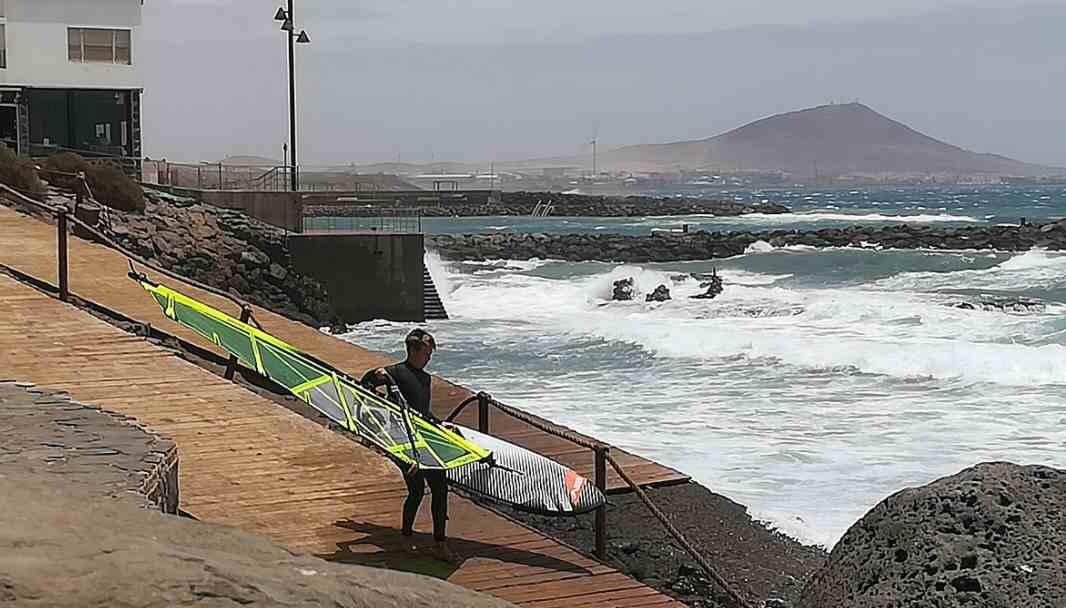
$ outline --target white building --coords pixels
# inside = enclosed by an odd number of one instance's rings
[[[143,87],[143,68],[141,58],[142,0],[0,0],[0,140],[23,154],[42,155],[67,148],[87,156],[118,156],[139,158],[141,153],[140,98]]]

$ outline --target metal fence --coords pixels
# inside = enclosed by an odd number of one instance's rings
[[[286,166],[248,165],[228,165],[221,162],[213,163],[179,163],[162,160],[144,160],[145,181],[177,187],[216,190],[241,190],[282,191],[289,190],[291,169]]]
[[[368,206],[364,208],[339,207],[336,212],[348,214],[343,216],[303,216],[303,232],[378,232],[386,234],[414,234],[422,232],[422,216],[419,208],[405,208]]]
[[[285,165],[228,164],[224,162],[208,162],[192,163],[174,162],[163,159],[144,159],[144,181],[177,187],[213,190],[290,191],[292,167]],[[299,188],[300,192],[318,192],[344,190],[361,190],[367,185],[358,183],[349,183],[355,176],[334,170],[301,166],[296,169],[300,181]]]

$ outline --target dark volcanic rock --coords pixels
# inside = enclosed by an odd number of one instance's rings
[[[748,606],[756,608],[765,600],[795,602],[804,580],[824,563],[825,553],[821,549],[803,545],[753,519],[746,508],[695,483],[686,483],[647,490],[648,495],[685,537],[699,549],[728,584],[749,601]],[[692,608],[725,608],[734,606],[719,588],[675,541],[634,493],[610,495],[607,516],[608,563],[644,583],[679,599]],[[512,516],[584,550],[592,551],[594,544],[593,514],[562,518],[516,513]]]
[[[611,299],[615,301],[628,301],[634,299],[634,282],[632,278],[626,278],[613,282],[613,289]]]
[[[659,285],[654,289],[652,293],[646,295],[645,300],[647,302],[661,302],[671,300],[670,290],[664,285]]]
[[[692,296],[693,299],[712,299],[721,294],[724,290],[723,282],[720,276],[714,271],[709,275],[695,276],[693,277],[701,280],[700,287],[705,289],[704,293]]]
[[[975,607],[1066,606],[1066,471],[1040,466],[1021,466],[1008,463],[984,463],[918,488],[903,490],[884,500],[848,530],[832,552],[828,563],[804,586],[799,608],[832,608],[910,606]]]
[[[1037,300],[1010,296],[982,296],[976,299],[953,302],[948,305],[956,308],[968,310],[978,310],[1020,313],[1038,313],[1046,311],[1046,304]]]

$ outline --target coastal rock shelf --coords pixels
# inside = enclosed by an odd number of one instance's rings
[[[571,261],[599,260],[633,263],[702,260],[742,255],[752,244],[762,241],[773,247],[807,246],[816,248],[851,247],[898,249],[983,250],[1023,251],[1038,247],[1053,250],[1066,250],[1066,219],[1048,223],[1002,226],[939,227],[906,224],[881,227],[856,226],[808,231],[724,232],[658,233],[648,236],[605,234],[574,234],[552,235],[538,233],[478,235],[438,235],[427,238],[427,245],[447,259],[464,260],[509,259],[557,259]]]
[[[774,214],[789,213],[788,207],[774,203],[744,203],[726,200],[662,198],[641,196],[613,197],[543,192],[505,192],[498,203],[478,204],[449,203],[442,205],[430,205],[417,208],[422,215],[434,217],[513,216],[529,216],[538,208],[548,208],[549,216],[590,217],[618,217],[673,216],[708,214],[719,216],[737,216],[755,213]],[[304,210],[305,216],[328,217],[362,217],[380,215],[379,207],[341,206],[308,206]]]

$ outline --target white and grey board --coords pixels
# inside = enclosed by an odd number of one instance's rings
[[[605,504],[606,500],[603,494],[592,482],[565,466],[539,454],[489,435],[462,426],[454,425],[462,436],[493,453],[495,463],[478,462],[447,470],[446,475],[451,486],[461,491],[527,512],[548,515],[571,515],[589,512]]]

